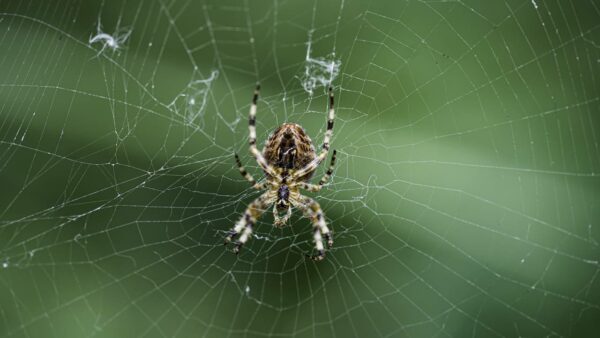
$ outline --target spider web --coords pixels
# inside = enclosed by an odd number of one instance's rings
[[[600,246],[600,132],[600,6],[593,1],[352,1],[161,1],[153,2],[3,1],[0,6],[0,249],[0,335],[37,337],[128,336],[389,336],[593,336],[600,327]],[[258,222],[254,236],[237,257],[222,245],[224,233],[235,223],[249,202],[258,195],[237,172],[232,152],[239,152],[245,165],[258,179],[261,172],[247,151],[247,114],[255,82],[263,84],[256,125],[260,144],[277,125],[290,120],[304,126],[318,147],[324,136],[327,103],[325,88],[332,81],[338,107],[332,147],[338,150],[338,163],[331,183],[316,195],[335,234],[335,245],[322,263],[305,258],[312,249],[310,222],[295,215],[288,228],[274,229],[269,212]]]

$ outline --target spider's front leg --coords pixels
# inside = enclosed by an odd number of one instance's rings
[[[300,196],[299,200],[294,205],[303,211],[304,215],[312,221],[313,225],[315,247],[317,254],[310,257],[316,261],[322,261],[325,257],[325,249],[323,241],[324,237],[327,244],[327,248],[330,249],[333,245],[333,241],[332,234],[326,224],[323,212],[319,204],[311,198],[303,196]]]
[[[238,254],[241,248],[250,238],[253,231],[253,227],[257,220],[271,203],[275,200],[270,192],[265,192],[251,203],[245,211],[242,217],[228,233],[225,239],[225,245],[226,245],[235,239],[239,234],[239,239],[235,243],[233,250],[234,253]]]

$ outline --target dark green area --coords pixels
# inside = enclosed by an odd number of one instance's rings
[[[594,1],[240,1],[29,1],[0,1],[0,336],[34,337],[291,336],[313,337],[552,336],[595,337],[600,329],[600,6]],[[223,236],[257,194],[238,174],[232,154],[236,151],[257,179],[261,173],[247,150],[247,113],[255,82],[263,84],[257,123],[259,143],[278,125],[287,121],[303,124],[318,148],[324,132],[327,103],[324,88],[318,87],[311,96],[301,87],[309,42],[312,57],[341,61],[340,75],[333,81],[338,109],[332,145],[340,154],[332,183],[315,197],[320,203],[335,234],[335,245],[322,263],[306,259],[312,248],[310,221],[294,216],[290,228],[274,229],[269,211],[257,226],[256,235],[237,257],[222,245]],[[117,52],[91,41],[100,19],[103,31],[116,37],[132,33]]]

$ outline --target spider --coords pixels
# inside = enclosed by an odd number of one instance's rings
[[[314,260],[319,261],[325,259],[325,249],[323,239],[325,239],[329,250],[333,244],[332,232],[327,226],[322,209],[316,201],[301,194],[300,189],[317,193],[327,183],[333,172],[337,152],[334,149],[329,168],[326,173],[317,184],[308,183],[319,165],[327,156],[330,146],[330,140],[333,132],[334,118],[334,100],[333,89],[329,86],[329,108],[326,131],[321,151],[318,155],[310,138],[299,124],[291,123],[285,123],[278,127],[269,137],[262,152],[257,149],[256,143],[256,114],[260,85],[256,85],[249,113],[249,148],[250,152],[266,175],[265,181],[258,183],[253,177],[243,166],[237,153],[235,159],[240,173],[256,190],[267,190],[252,202],[251,202],[240,219],[228,233],[225,239],[225,246],[239,236],[232,251],[237,254],[241,248],[250,238],[257,219],[273,204],[274,223],[275,227],[283,227],[289,219],[292,213],[292,207],[300,209],[305,217],[311,220],[313,228],[313,238],[317,254],[311,256]]]

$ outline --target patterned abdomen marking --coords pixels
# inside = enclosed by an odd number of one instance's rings
[[[268,163],[274,167],[282,169],[282,171],[291,171],[303,168],[309,163],[315,159],[316,155],[312,141],[300,125],[292,123],[285,123],[275,130],[268,140],[263,151],[263,154]],[[306,181],[311,177],[314,172],[313,170],[302,177],[299,181]]]

